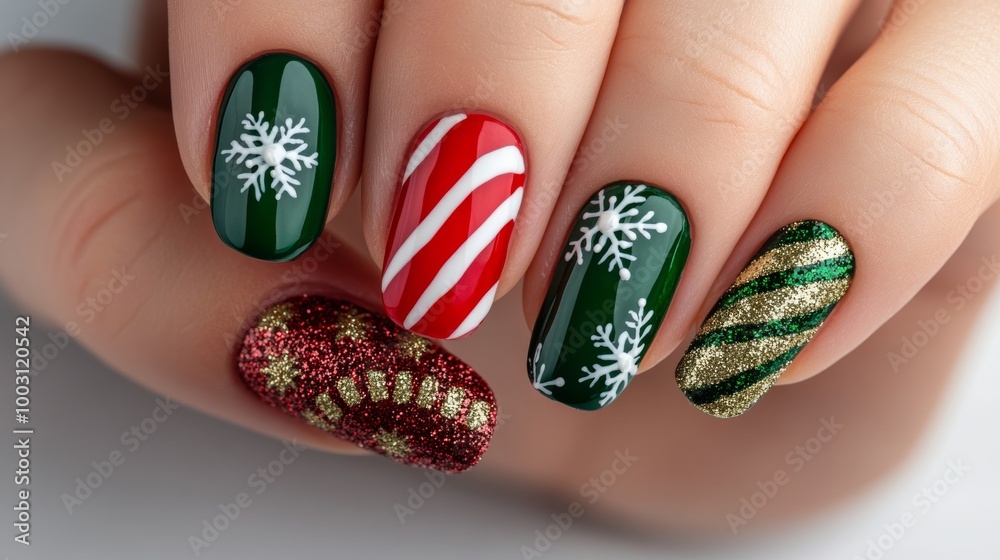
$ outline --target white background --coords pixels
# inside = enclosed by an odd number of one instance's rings
[[[9,505],[13,503],[12,466],[15,460],[9,436],[0,448],[0,502],[5,510],[0,558],[192,558],[187,536],[201,532],[203,520],[219,515],[218,505],[247,490],[247,476],[276,459],[283,445],[183,408],[168,418],[81,506],[68,515],[59,496],[75,491],[76,479],[92,472],[91,463],[122,447],[120,434],[152,414],[157,397],[118,376],[73,344],[32,382],[37,433],[33,455],[33,546],[13,545]],[[972,470],[882,557],[889,559],[999,558],[1000,442],[998,437],[996,396],[1000,390],[1000,298],[994,298],[965,356],[946,403],[925,442],[906,465],[872,491],[833,512],[777,534],[718,543],[642,537],[581,519],[544,554],[544,558],[850,559],[863,554],[869,541],[911,507],[912,494],[941,476],[949,460],[959,459]],[[402,526],[392,506],[407,499],[409,489],[426,481],[421,472],[374,458],[348,459],[307,451],[297,458],[200,556],[206,558],[248,559],[271,558],[521,558],[520,546],[534,540],[534,531],[550,523],[549,515],[565,506],[538,501],[525,493],[472,473],[449,481]],[[117,64],[128,64],[133,5],[125,0],[71,0],[32,43],[71,43],[96,52]],[[21,28],[21,18],[39,9],[34,0],[4,0],[0,5],[0,31],[4,36]],[[489,321],[509,319],[520,314],[518,297],[507,297]],[[0,295],[0,317],[7,326],[16,310]],[[9,407],[12,383],[5,369],[2,381],[3,407]],[[0,356],[13,356],[13,336],[0,336]],[[38,327],[33,336],[44,341],[46,329]]]

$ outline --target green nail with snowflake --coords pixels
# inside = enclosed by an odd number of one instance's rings
[[[690,230],[686,214],[676,199],[659,188],[645,183],[629,181],[612,183],[597,192],[581,211],[567,241],[533,331],[527,363],[529,379],[536,390],[549,398],[578,409],[595,410],[605,407],[619,396],[633,378],[668,309],[687,259],[690,246]]]
[[[218,235],[227,245],[251,257],[269,261],[286,261],[298,257],[318,239],[324,228],[334,172],[337,142],[336,104],[333,91],[323,74],[313,63],[291,54],[271,52],[248,62],[235,73],[224,93],[218,117],[213,169],[211,202],[213,221]]]

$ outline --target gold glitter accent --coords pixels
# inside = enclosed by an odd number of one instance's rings
[[[458,415],[462,403],[465,398],[465,390],[460,387],[452,387],[446,393],[444,401],[441,406],[440,413],[446,418],[453,419]]]
[[[680,388],[685,391],[707,385],[715,384],[742,372],[777,358],[794,347],[808,342],[818,329],[811,329],[806,331],[782,337],[774,337],[739,343],[703,347],[689,350],[683,357],[677,368],[677,381]]]
[[[469,429],[476,430],[480,428],[486,424],[489,418],[490,406],[486,401],[478,400],[472,403],[469,408],[466,419],[466,423]]]
[[[421,384],[417,398],[417,405],[423,408],[431,408],[436,400],[438,387],[438,382],[436,378],[432,376],[427,376],[422,379]]]
[[[273,331],[278,330],[287,331],[287,321],[293,317],[292,305],[289,303],[282,303],[273,306],[266,310],[261,316],[256,327],[266,329]]]
[[[767,322],[805,314],[822,308],[839,300],[846,292],[850,283],[850,278],[841,278],[836,280],[816,282],[802,286],[787,286],[771,291],[755,294],[739,301],[727,308],[718,311],[706,320],[699,330],[699,335],[729,326]]]
[[[330,420],[334,422],[338,421],[342,415],[342,411],[334,402],[328,393],[322,393],[317,396],[316,401],[317,406],[318,406],[323,414]]]
[[[410,401],[412,394],[412,382],[410,372],[406,371],[401,371],[396,374],[394,383],[393,400],[396,404],[403,404]]]
[[[335,324],[337,331],[335,339],[339,341],[346,337],[356,341],[363,341],[367,335],[368,324],[364,320],[369,316],[353,307],[340,313]]]
[[[301,415],[308,423],[316,427],[325,431],[329,431],[333,429],[333,425],[327,422],[309,410],[304,410]]]
[[[406,332],[399,337],[396,347],[402,355],[412,358],[419,363],[422,357],[427,353],[433,350],[434,346],[430,341],[418,335],[408,332]]]
[[[806,266],[825,260],[850,254],[850,248],[842,236],[838,235],[831,239],[812,240],[794,243],[773,249],[753,260],[738,276],[732,287],[736,287],[762,276],[794,268]]]
[[[368,382],[368,390],[370,398],[374,401],[381,401],[388,398],[388,392],[386,386],[386,377],[384,372],[372,370],[368,372],[367,376]]]
[[[732,395],[722,397],[714,402],[697,406],[705,412],[719,418],[730,418],[738,416],[744,413],[756,403],[773,385],[789,366],[790,362],[768,377],[741,391]]]
[[[337,382],[337,387],[342,400],[349,406],[353,407],[361,403],[362,399],[354,382],[350,377],[342,377]]]
[[[383,429],[376,434],[375,438],[386,455],[396,458],[404,458],[412,451],[407,442],[406,436],[400,436],[394,430],[391,434]]]
[[[287,352],[284,352],[280,357],[272,355],[267,356],[269,364],[260,370],[267,375],[267,380],[266,384],[267,388],[276,390],[279,394],[284,395],[288,388],[296,388],[296,384],[294,378],[300,374],[299,370],[295,369],[296,359]]]

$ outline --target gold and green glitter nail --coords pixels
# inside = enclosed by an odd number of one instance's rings
[[[801,221],[784,227],[772,236],[716,304],[683,357],[676,371],[677,382],[687,398],[706,413],[723,418],[738,416],[753,406],[781,375],[800,351],[810,340],[846,292],[854,274],[855,260],[847,241],[832,227],[819,221]]]

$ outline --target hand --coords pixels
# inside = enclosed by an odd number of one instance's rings
[[[361,185],[366,236],[376,262],[398,252],[411,231],[393,223],[434,181],[413,175],[393,205],[411,141],[433,116],[461,110],[501,116],[527,166],[517,223],[487,240],[486,261],[469,297],[452,305],[466,315],[420,316],[409,326],[429,334],[454,334],[484,296],[501,297],[525,274],[525,307],[533,323],[559,262],[564,262],[577,211],[613,180],[635,179],[679,202],[664,231],[648,231],[669,236],[668,253],[679,256],[690,229],[690,255],[677,271],[637,289],[676,293],[656,301],[659,326],[635,361],[648,370],[676,349],[766,239],[786,224],[812,218],[835,226],[854,254],[853,282],[834,313],[785,371],[780,383],[803,380],[842,360],[814,387],[784,391],[734,426],[698,416],[683,404],[665,367],[644,376],[647,389],[596,415],[574,414],[527,394],[521,373],[484,370],[510,419],[484,465],[572,493],[609,459],[594,449],[631,448],[642,462],[602,503],[646,521],[698,526],[724,523],[722,512],[797,440],[785,427],[818,424],[816,410],[842,412],[871,431],[837,454],[843,462],[884,428],[898,446],[863,460],[867,472],[799,489],[802,503],[816,504],[885,470],[914,438],[973,313],[962,316],[912,363],[905,387],[869,375],[917,318],[929,315],[996,237],[995,218],[987,217],[943,277],[946,283],[913,297],[945,263],[997,196],[998,88],[996,10],[989,2],[923,2],[915,13],[894,12],[884,34],[828,91],[824,102],[809,114],[823,71],[846,67],[873,29],[871,14],[848,26],[857,3],[845,0],[818,7],[797,2],[775,5],[629,2],[573,3],[548,10],[520,2],[477,8],[418,2],[387,4],[377,42],[365,33],[378,6],[361,3],[279,10],[243,4],[220,14],[211,3],[176,2],[171,5],[172,115],[155,101],[139,104],[122,120],[108,106],[137,83],[75,54],[24,51],[0,62],[5,130],[0,166],[5,171],[2,223],[11,225],[2,272],[13,293],[62,325],[123,266],[137,281],[80,332],[80,339],[112,366],[178,400],[257,430],[346,453],[356,448],[262,404],[232,375],[234,346],[275,294],[300,278],[306,259],[274,265],[243,258],[214,240],[210,212],[190,196],[186,182],[212,203],[213,159],[226,159],[213,125],[227,83],[242,63],[273,49],[306,55],[333,84],[337,102],[336,164],[315,162],[333,177],[327,206],[321,181],[302,188],[295,196],[318,201],[327,220],[343,207],[355,184]],[[373,310],[379,307],[377,272],[364,259],[338,246],[307,277]],[[240,181],[227,192],[276,197],[284,184]],[[388,313],[403,323],[417,306],[402,286]],[[585,408],[604,405],[600,392],[581,396],[577,387],[562,400]],[[94,144],[67,173],[51,163],[69,164],[66,148]],[[856,353],[847,356],[911,299],[914,304]],[[625,264],[609,266],[621,281],[642,284],[640,276]],[[94,143],[86,134],[108,117],[114,126]],[[879,418],[888,410],[913,421],[903,428]],[[516,165],[497,188],[518,192]],[[555,394],[555,379],[556,363],[538,383]],[[767,517],[793,510],[776,504]],[[809,477],[827,473],[812,465]]]

